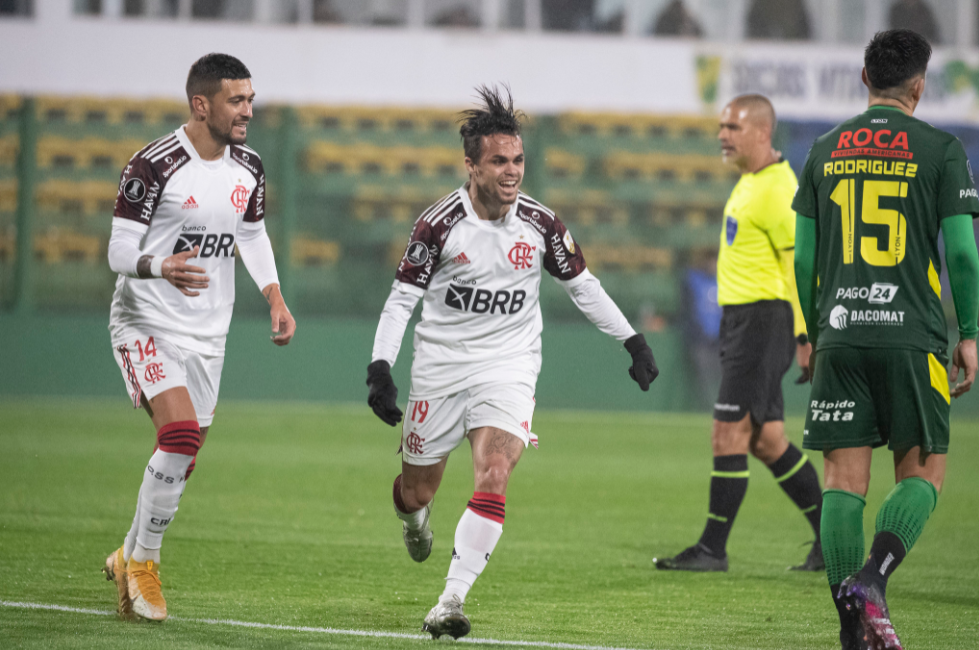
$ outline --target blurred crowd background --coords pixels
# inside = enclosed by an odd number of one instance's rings
[[[260,95],[248,143],[263,156],[269,184],[267,220],[287,301],[300,319],[353,319],[373,328],[414,220],[424,208],[466,181],[456,113],[468,106],[474,84],[512,81],[517,102],[530,114],[524,140],[528,158],[524,190],[556,211],[584,248],[587,262],[633,324],[661,340],[665,364],[686,367],[686,397],[665,407],[706,408],[713,400],[719,318],[714,275],[724,204],[739,176],[720,162],[716,116],[725,101],[740,92],[764,92],[781,114],[775,144],[799,173],[812,139],[867,104],[859,79],[862,45],[878,28],[911,27],[926,35],[937,49],[921,114],[961,137],[971,158],[979,156],[978,67],[979,2],[965,0],[0,0],[0,314],[12,315],[106,320],[115,278],[105,259],[120,171],[134,152],[187,120],[181,80],[194,58],[222,47],[251,66]],[[376,74],[372,57],[404,58],[419,75],[419,92],[408,93]],[[546,280],[541,284],[545,321],[581,324],[582,319],[560,288]],[[238,275],[237,317],[263,316],[267,309],[243,268]],[[446,54],[484,58],[473,78],[453,74]],[[302,83],[317,87],[277,92],[275,77],[305,65]],[[359,81],[353,93],[333,78],[316,81],[317,70],[336,67]],[[571,52],[557,65],[546,51]],[[292,54],[275,53],[293,40],[298,44]],[[379,54],[378,42],[397,49]],[[492,59],[509,59],[497,72]],[[560,81],[580,75],[580,86]]]

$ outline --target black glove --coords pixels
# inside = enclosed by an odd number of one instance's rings
[[[390,365],[385,360],[378,360],[371,363],[368,367],[368,373],[367,384],[370,390],[367,402],[377,416],[387,424],[393,427],[402,419],[403,413],[397,406],[397,400],[398,390],[394,383],[390,373]]]
[[[631,355],[633,360],[633,365],[629,369],[629,376],[638,383],[641,390],[648,391],[651,383],[655,380],[659,373],[652,351],[646,342],[643,333],[638,333],[625,341],[624,346]]]

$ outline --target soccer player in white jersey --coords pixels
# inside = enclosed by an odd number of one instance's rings
[[[289,343],[297,327],[281,296],[272,248],[264,226],[265,175],[259,155],[245,145],[254,96],[249,71],[239,59],[223,54],[208,54],[192,64],[186,87],[191,113],[190,122],[135,153],[122,173],[108,253],[110,268],[119,274],[111,307],[110,329],[113,352],[135,408],[145,408],[157,432],[157,445],[143,474],[134,520],[122,546],[107,557],[103,571],[117,586],[119,615],[162,621],[168,616],[159,576],[160,547],[214,415],[235,293],[235,247],[270,306],[274,343],[281,346]]]
[[[519,190],[524,171],[524,155],[520,132],[521,113],[515,112],[510,94],[483,87],[478,91],[486,106],[465,112],[461,130],[469,182],[425,211],[417,220],[380,319],[368,372],[369,404],[381,420],[394,427],[402,418],[390,369],[394,365],[410,315],[419,300],[423,301],[422,319],[415,330],[411,390],[402,435],[402,472],[394,481],[393,496],[396,514],[403,522],[403,538],[411,558],[421,563],[430,555],[433,537],[429,524],[430,509],[450,453],[468,437],[473,453],[475,492],[458,525],[444,593],[425,618],[423,628],[437,638],[445,633],[457,639],[471,631],[462,607],[468,591],[484,569],[503,531],[507,482],[525,447],[538,440],[531,430],[536,382],[541,365],[541,316],[538,293],[543,269],[552,275],[586,316],[602,331],[623,342],[632,356],[631,376],[645,392],[658,373],[653,355],[642,334],[637,334],[586,266],[581,248],[554,213]]]

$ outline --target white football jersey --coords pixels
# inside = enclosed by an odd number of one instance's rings
[[[133,157],[123,172],[114,212],[113,227],[124,227],[144,234],[140,249],[146,254],[166,257],[200,246],[199,257],[188,260],[190,264],[204,268],[210,284],[195,297],[185,296],[165,279],[138,279],[119,276],[112,302],[109,327],[115,341],[127,327],[136,327],[151,333],[160,333],[179,345],[204,354],[223,354],[235,298],[235,242],[241,222],[262,222],[264,215],[265,176],[260,157],[246,146],[227,146],[223,158],[215,161],[201,160],[182,128],[150,144]]]
[[[564,225],[550,210],[522,193],[503,219],[492,221],[480,220],[473,208],[465,186],[436,203],[418,218],[395,278],[406,291],[423,297],[422,317],[415,329],[410,399],[416,401],[453,394],[474,385],[494,382],[535,384],[541,367],[541,341],[542,319],[539,304],[540,270],[545,269],[557,280],[573,284],[586,269],[585,258]]]

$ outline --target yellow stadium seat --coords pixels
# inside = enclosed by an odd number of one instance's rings
[[[342,145],[325,141],[317,141],[305,150],[305,163],[307,170],[317,173],[358,175],[367,174],[383,174],[395,176],[416,174],[429,177],[444,176],[462,177],[463,170],[462,157],[458,151],[444,147],[382,147],[368,144]]]
[[[103,214],[111,215],[113,211],[118,188],[116,183],[100,181],[83,181],[79,182],[59,180],[48,180],[38,185],[36,192],[36,200],[39,208],[58,212],[81,213],[88,215]]]
[[[438,132],[454,130],[459,112],[436,109],[391,108],[387,107],[327,106],[312,105],[298,108],[297,113],[301,126],[308,128],[321,128],[352,132],[376,131],[393,132]]]
[[[692,183],[719,182],[737,178],[737,171],[725,166],[719,157],[698,155],[674,155],[662,153],[637,153],[625,151],[615,151],[604,158],[604,168],[607,175],[611,178],[619,180],[642,180],[679,181]]]
[[[292,263],[298,266],[325,266],[335,264],[341,258],[341,250],[338,242],[321,240],[313,238],[300,236],[293,240],[290,247]]]
[[[12,166],[16,165],[19,148],[19,140],[17,136],[10,135],[0,139],[0,165],[7,165]]]
[[[109,140],[98,138],[86,138],[75,140],[59,137],[49,136],[40,138],[37,147],[37,161],[40,168],[110,169],[116,171],[121,171],[133,155],[146,144],[138,140]]]
[[[639,245],[630,245],[614,246],[606,244],[592,244],[587,247],[586,255],[589,266],[597,268],[611,268],[628,271],[637,271],[667,269],[673,265],[673,255],[670,249]]]
[[[35,237],[34,244],[35,254],[46,263],[57,263],[67,260],[83,260],[90,263],[97,263],[100,259],[101,242],[97,237],[74,232],[57,229],[52,229]]]
[[[0,261],[5,261],[13,259],[16,253],[16,239],[13,232],[0,232]]]
[[[152,124],[186,118],[189,110],[185,104],[168,100],[133,100],[119,98],[42,96],[37,99],[37,112],[40,119],[45,122],[60,122],[110,124]]]
[[[549,175],[557,177],[580,177],[584,174],[587,163],[586,158],[561,149],[550,148],[545,151],[545,167]]]
[[[670,136],[681,138],[715,138],[718,128],[716,118],[679,115],[664,115],[570,112],[558,116],[558,127],[561,132],[568,135],[588,135],[646,137]]]
[[[0,94],[0,119],[12,119],[15,117],[15,113],[19,110],[22,104],[22,98],[18,95],[10,95]]]
[[[17,180],[2,180],[0,183],[0,213],[12,213],[16,211],[17,203]]]
[[[629,207],[612,198],[608,192],[597,190],[578,190],[570,191],[562,189],[550,189],[547,194],[545,205],[553,210],[560,219],[569,224],[589,226],[600,224],[605,225],[623,226],[629,222]]]

